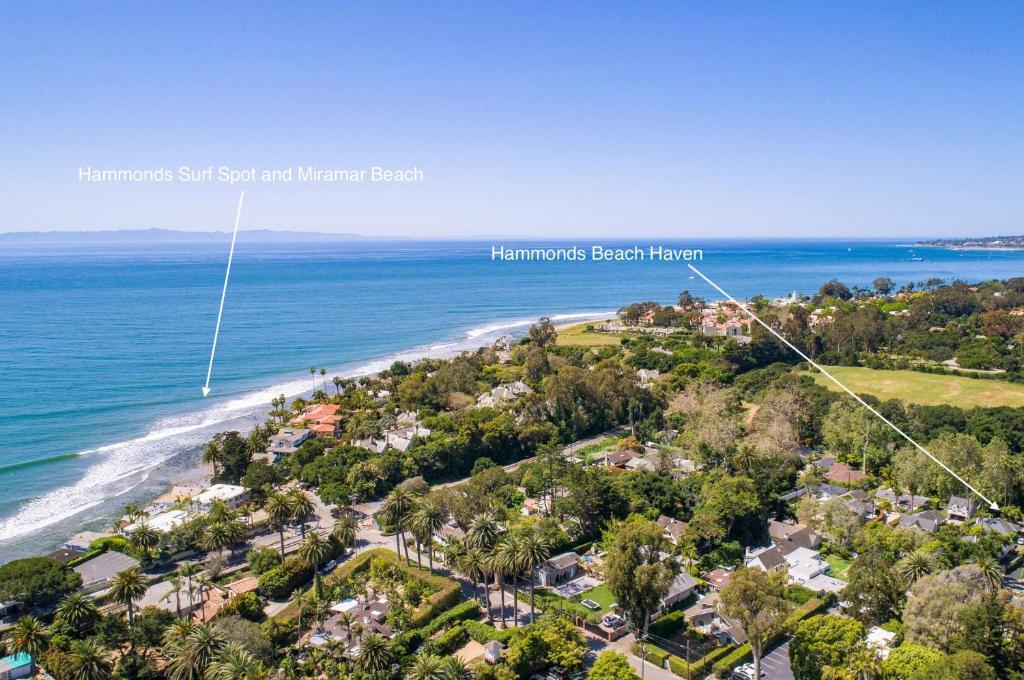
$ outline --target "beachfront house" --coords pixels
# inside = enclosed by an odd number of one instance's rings
[[[75,566],[72,569],[82,577],[81,591],[91,593],[106,589],[116,574],[125,570],[139,566],[139,561],[134,558],[119,552],[108,551]]]
[[[314,437],[314,433],[311,429],[305,428],[283,428],[275,434],[270,437],[269,443],[267,451],[276,456],[287,455],[295,452],[300,446]]]
[[[537,579],[541,586],[553,587],[571,580],[579,576],[580,568],[578,563],[579,557],[576,552],[567,552],[551,558],[540,565],[537,569]]]
[[[331,438],[340,435],[342,417],[339,413],[340,405],[336,404],[310,404],[303,409],[299,415],[290,421],[290,425],[297,428],[306,428],[312,431],[315,435]]]
[[[226,484],[214,484],[193,498],[193,502],[202,508],[207,510],[217,501],[221,501],[230,508],[236,508],[249,501],[249,491],[241,486]]]

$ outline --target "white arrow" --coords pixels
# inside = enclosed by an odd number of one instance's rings
[[[210,390],[209,386],[210,382],[223,311],[231,268],[244,197],[244,189],[240,195],[228,258],[227,265],[213,339],[205,385],[201,388],[204,397],[208,396]]]
[[[736,300],[719,286],[691,264],[687,264],[689,268],[720,293],[736,305],[755,321],[813,366],[833,382],[910,443],[985,502],[993,510],[998,510],[1000,506],[995,502],[990,500],[940,460],[866,402],[824,368],[810,358],[741,303]]]

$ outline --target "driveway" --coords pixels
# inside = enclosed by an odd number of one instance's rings
[[[769,653],[763,656],[761,662],[762,671],[764,672],[763,680],[794,680],[794,676],[790,666],[789,651],[789,639],[772,649]]]

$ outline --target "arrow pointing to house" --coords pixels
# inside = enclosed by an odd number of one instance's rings
[[[998,504],[985,496],[944,463],[866,402],[824,368],[809,357],[774,329],[763,321],[744,304],[739,302],[699,270],[691,264],[687,264],[690,269],[730,301],[738,306],[741,310],[833,382],[917,449],[923,453],[953,477],[981,499],[993,510],[999,510]]]
[[[244,190],[241,191],[234,226],[220,302],[212,344],[205,385],[201,388],[204,398],[207,397],[210,391],[210,382],[219,333],[226,295],[234,253],[241,212],[244,200]]]

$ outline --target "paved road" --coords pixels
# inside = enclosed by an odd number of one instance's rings
[[[777,646],[768,653],[762,657],[761,663],[764,680],[794,680],[794,676],[790,666],[789,651],[789,639]]]

